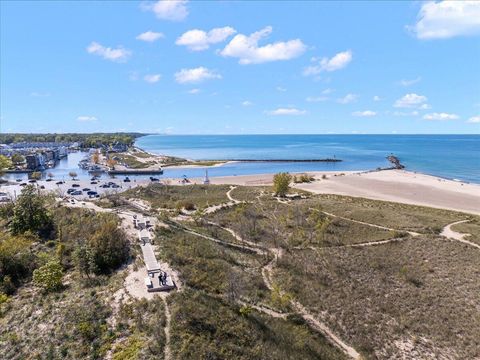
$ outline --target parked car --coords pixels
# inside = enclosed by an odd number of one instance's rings
[[[72,192],[77,191],[75,189],[71,188],[67,190],[67,194],[71,194]]]
[[[78,184],[72,184],[72,187],[77,188],[81,186]]]
[[[94,185],[98,184],[97,181],[90,181],[92,182],[89,184]]]
[[[97,195],[97,192],[95,191],[89,191],[88,190],[87,195],[91,196],[92,195]]]
[[[41,184],[40,189],[45,189],[45,187],[46,186],[42,185]]]
[[[34,179],[31,179],[27,181],[30,183],[35,183],[38,181]]]
[[[64,183],[63,181],[60,181],[56,182],[56,185],[60,185]]]
[[[112,188],[119,188],[120,186],[116,184],[112,184],[111,187]]]
[[[16,179],[17,182],[21,182],[23,180],[21,179]]]
[[[53,181],[53,179],[49,178],[48,178],[44,181],[49,182]]]
[[[75,196],[79,195],[83,195],[83,192],[80,190],[76,190],[70,194]]]
[[[22,187],[27,185],[27,183],[21,183],[20,186],[22,186]]]
[[[150,179],[152,182],[156,182],[160,180],[159,179],[154,177],[150,177]]]
[[[83,191],[86,192],[90,191],[92,189],[88,188],[84,188]]]

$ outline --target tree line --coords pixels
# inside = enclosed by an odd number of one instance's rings
[[[96,147],[104,145],[111,145],[117,143],[121,143],[130,146],[134,143],[136,138],[145,135],[140,133],[94,133],[88,134],[74,133],[56,134],[58,133],[41,134],[5,133],[7,134],[0,134],[0,143],[5,144],[11,144],[25,142],[33,142],[44,143],[48,142],[65,143],[71,143],[76,142],[81,143],[83,147],[87,148]]]

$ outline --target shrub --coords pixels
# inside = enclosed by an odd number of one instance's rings
[[[273,190],[276,196],[284,197],[287,193],[289,190],[289,186],[292,179],[291,175],[287,173],[278,173],[274,175],[273,182]]]
[[[61,265],[58,261],[50,261],[38,269],[34,270],[33,275],[33,281],[35,285],[42,288],[48,292],[57,290],[61,288],[62,284],[63,273],[63,269]]]

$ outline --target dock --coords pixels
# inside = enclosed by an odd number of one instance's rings
[[[156,258],[154,250],[152,238],[150,230],[150,221],[146,218],[134,219],[134,227],[138,229],[138,237],[144,261],[147,271],[145,283],[148,292],[168,291],[174,289],[176,286],[170,275],[161,269],[160,265]]]
[[[110,175],[159,175],[163,174],[163,169],[155,169],[147,170],[149,169],[141,170],[142,169],[137,170],[133,170],[129,169],[131,170],[110,170],[106,172]]]

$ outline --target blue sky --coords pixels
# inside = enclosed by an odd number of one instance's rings
[[[1,1],[0,6],[0,111],[2,132],[53,132],[132,131],[180,134],[321,133],[480,133],[480,2],[231,2],[225,1],[93,2]]]

